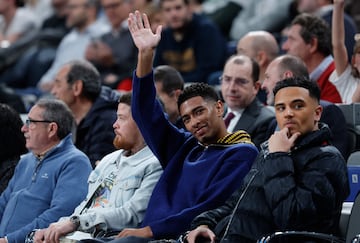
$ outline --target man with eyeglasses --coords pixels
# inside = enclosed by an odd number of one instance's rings
[[[31,151],[20,159],[14,174],[7,187],[0,197],[0,243],[6,243],[24,242],[26,235],[35,228],[44,228],[61,217],[71,214],[76,206],[85,198],[87,191],[87,179],[91,171],[91,165],[88,157],[74,146],[71,133],[74,123],[74,119],[72,113],[62,101],[42,99],[33,106],[28,115],[29,117],[21,129],[26,139],[26,147]]]
[[[101,0],[101,5],[111,25],[111,30],[93,41],[87,46],[85,54],[86,59],[92,62],[100,72],[103,84],[123,91],[127,91],[131,90],[131,80],[133,68],[136,64],[137,54],[137,50],[132,41],[130,33],[126,21],[129,13],[132,11],[133,5],[131,0]]]
[[[259,66],[257,62],[250,58],[244,55],[236,55],[229,58],[226,63],[224,69],[223,74],[220,78],[221,82],[221,92],[224,100],[227,106],[227,110],[224,117],[225,123],[229,132],[233,132],[239,130],[244,130],[249,133],[254,144],[258,147],[266,140],[268,125],[274,119],[274,112],[267,108],[258,100],[257,95],[260,87],[259,76]]]

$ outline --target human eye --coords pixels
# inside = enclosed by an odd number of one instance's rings
[[[235,83],[238,85],[247,85],[245,84],[249,83],[249,81],[243,78],[237,78],[236,80],[235,78]]]
[[[301,103],[295,103],[294,106],[294,108],[298,110],[303,108],[305,106]]]
[[[222,79],[223,82],[227,83],[231,82],[231,77],[227,76],[223,76]]]
[[[203,114],[204,110],[204,108],[200,108],[200,109],[195,110],[194,114],[197,116],[199,116]]]
[[[186,116],[182,118],[182,120],[185,125],[189,123],[190,120],[188,116]]]
[[[277,106],[276,105],[275,109],[277,112],[281,112],[284,111],[285,107],[283,106],[279,106],[281,105]]]

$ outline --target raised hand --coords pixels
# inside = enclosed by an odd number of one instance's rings
[[[158,26],[155,33],[152,32],[148,18],[146,14],[142,14],[138,11],[135,11],[135,13],[130,13],[129,16],[128,21],[129,29],[131,33],[133,40],[136,46],[139,50],[139,52],[143,51],[152,50],[156,47],[160,40],[161,36],[161,34],[162,26]]]

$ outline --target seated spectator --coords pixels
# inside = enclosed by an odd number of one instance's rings
[[[12,108],[8,105],[0,103],[0,149],[0,194],[4,191],[7,186],[9,181],[13,175],[17,164],[20,159],[20,155],[27,153],[27,150],[25,146],[25,140],[24,136],[21,131],[23,124],[19,114]]]
[[[193,14],[190,9],[188,0],[160,0],[160,8],[161,6],[164,21],[167,26],[162,33],[162,37],[155,54],[154,66],[163,65],[168,65],[173,67],[180,72],[183,78],[186,83],[193,82],[202,82],[207,83],[208,77],[211,73],[221,69],[226,58],[226,42],[222,35],[216,26],[204,16]]]
[[[266,78],[263,83],[262,88],[267,92],[267,102],[272,108],[274,104],[274,99],[273,90],[277,82],[283,79],[291,77],[304,77],[309,78],[309,74],[303,61],[298,57],[290,55],[283,55],[273,60],[269,65],[266,71]],[[352,150],[347,138],[344,134],[347,134],[347,127],[345,117],[339,107],[333,103],[322,100],[320,100],[320,104],[323,108],[322,114],[320,120],[320,122],[327,124],[331,131],[332,135],[329,140],[342,154],[346,161]],[[268,137],[275,132],[278,128],[276,121],[274,123],[269,125]]]
[[[179,128],[184,128],[184,125],[180,116],[177,104],[178,99],[179,95],[183,92],[184,86],[184,81],[181,75],[177,70],[170,66],[164,65],[160,65],[162,66],[157,66],[154,70],[154,79],[156,90],[157,95],[164,106],[164,109],[168,116],[168,120]]]
[[[38,86],[42,91],[47,92],[51,90],[54,80],[56,74],[62,65],[72,60],[79,59],[85,59],[85,54],[86,46],[90,43],[91,39],[96,38],[109,31],[109,27],[102,22],[97,20],[97,15],[99,11],[97,1],[95,0],[68,0],[67,9],[68,9],[66,22],[68,26],[72,28],[71,32],[66,35],[62,40],[57,50],[55,59],[52,64],[49,70],[43,75],[38,84]]]
[[[234,19],[231,26],[230,33],[230,38],[237,41],[250,31],[254,31],[261,30],[267,31],[271,33],[280,32],[284,25],[287,21],[289,17],[289,10],[292,0],[284,0],[280,1],[276,0],[258,0],[256,1],[241,1],[242,5],[241,6],[242,8],[238,14]]]
[[[3,0],[0,6],[0,48],[6,48],[21,38],[25,36],[25,35],[34,31],[38,28],[36,18],[30,11],[23,8],[24,4],[23,0]]]
[[[51,92],[53,96],[65,102],[73,112],[77,126],[75,140],[76,147],[85,153],[89,158],[94,169],[97,162],[107,154],[115,150],[113,143],[114,136],[112,124],[116,117],[115,113],[119,96],[117,92],[107,87],[102,87],[99,74],[95,67],[90,63],[84,60],[75,60],[62,66],[56,76],[53,87]]]
[[[246,34],[238,41],[237,46],[237,54],[241,54],[246,55],[255,60],[259,65],[260,70],[259,71],[259,80],[262,85],[265,78],[265,71],[270,62],[279,54],[279,46],[274,36],[270,32],[264,31],[251,31]],[[266,95],[262,89],[258,90],[257,98],[264,104],[266,104]]]
[[[132,41],[130,32],[128,31],[127,20],[128,15],[132,10],[132,4],[130,0],[102,0],[101,4],[109,21],[111,24],[111,31],[101,36],[97,39],[94,39],[87,47],[85,53],[85,57],[94,64],[101,74],[103,84],[123,91],[131,91],[131,82],[132,70],[136,63],[137,51]]]
[[[9,87],[22,90],[16,90],[19,94],[28,93],[39,94],[35,88],[42,75],[49,69],[55,57],[57,48],[62,38],[68,33],[69,29],[66,25],[66,12],[67,0],[53,0],[51,1],[54,12],[49,18],[45,19],[38,33],[28,39],[28,43],[25,43],[25,49],[22,44],[19,46],[13,45],[12,50],[8,48],[12,55],[7,55],[4,52],[4,57],[14,62],[6,61],[10,66],[4,66],[2,70],[0,68],[0,83],[4,83]],[[19,56],[15,58],[14,56]]]
[[[360,39],[356,41],[352,54],[351,64],[348,61],[348,55],[347,50],[345,45],[344,26],[344,0],[334,0],[334,7],[332,21],[332,38],[333,52],[335,64],[335,69],[331,75],[329,79],[336,87],[340,94],[344,103],[360,102]]]
[[[297,9],[299,13],[306,13],[313,14],[323,19],[328,25],[331,30],[333,22],[332,18],[333,18],[334,0],[323,0],[319,1],[319,0],[314,1],[310,0],[298,0]],[[354,40],[354,36],[357,32],[357,28],[355,23],[351,16],[345,13],[342,15],[342,19],[338,19],[337,21],[341,21],[343,23],[344,33],[344,41],[347,51],[348,55],[348,60],[351,60],[351,54],[355,43]]]
[[[287,40],[283,43],[282,48],[287,54],[294,55],[300,57],[307,67],[311,79],[317,82],[321,91],[321,99],[334,103],[342,103],[341,97],[337,89],[328,79],[335,68],[334,61],[332,56],[331,37],[330,29],[324,20],[319,17],[304,13],[297,16],[291,23],[291,25],[287,34]]]
[[[114,140],[114,144],[118,150],[104,157],[94,171],[90,174],[88,182],[88,194],[85,200],[78,206],[70,217],[61,218],[58,222],[50,224],[48,228],[36,232],[34,238],[34,242],[58,242],[61,237],[76,230],[98,234],[103,234],[114,231],[120,231],[124,228],[129,227],[136,227],[142,222],[151,193],[162,172],[161,166],[151,151],[146,145],[144,140],[131,115],[131,94],[125,94],[120,98],[117,113],[117,118],[113,125],[116,136]]]
[[[73,145],[71,131],[75,122],[71,112],[63,102],[52,99],[48,100],[41,99],[31,109],[25,124],[21,128],[26,140],[26,147],[31,151],[22,157],[16,167],[15,172],[7,187],[0,197],[0,242],[6,243],[24,242],[26,235],[35,228],[46,228],[52,222],[56,221],[61,217],[71,214],[77,205],[85,198],[87,191],[87,179],[91,171],[90,162],[86,156]]]
[[[254,242],[258,239],[273,232],[290,230],[309,231],[337,234],[342,204],[349,193],[349,188],[346,163],[338,150],[327,143],[330,136],[329,128],[325,124],[319,123],[322,109],[319,104],[320,90],[315,83],[304,77],[290,78],[278,82],[274,90],[276,118],[281,131],[275,132],[266,143],[262,144],[261,151],[250,172],[244,180],[243,186],[232,195],[222,207],[202,213],[192,221],[192,231],[186,235],[188,243],[203,242],[215,242],[215,238],[222,242]],[[207,241],[201,241],[201,237]]]
[[[152,72],[154,51],[160,39],[161,27],[157,29],[156,34],[152,33],[148,18],[137,11],[129,16],[129,28],[135,43],[139,51],[138,63],[133,82],[133,91],[132,114],[145,140],[160,162],[163,167],[164,171],[151,196],[143,223],[138,229],[125,229],[121,231],[116,242],[147,242],[152,239],[156,239],[177,237],[180,233],[189,229],[191,219],[201,212],[214,208],[222,204],[241,183],[257,154],[257,149],[251,144],[248,134],[242,131],[230,134],[227,133],[222,117],[223,111],[223,105],[214,89],[206,84],[200,83],[194,84],[184,89],[178,100],[178,108],[185,126],[190,132],[178,129],[169,122],[164,115],[161,106],[157,101]]]
[[[237,55],[229,58],[225,65],[222,77],[221,78],[221,93],[227,107],[226,113],[224,117],[228,132],[234,132],[240,130],[244,130],[248,132],[251,137],[252,142],[259,148],[260,144],[267,139],[266,135],[270,121],[274,120],[274,112],[263,105],[256,97],[261,85],[259,81],[259,66],[257,62],[247,56],[241,55]]]

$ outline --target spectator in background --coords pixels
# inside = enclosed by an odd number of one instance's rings
[[[5,48],[9,46],[20,38],[21,38],[30,33],[36,30],[39,26],[37,25],[36,18],[30,11],[23,8],[24,4],[23,0],[1,0],[0,5],[0,48]]]
[[[344,103],[351,103],[360,101],[360,39],[356,41],[352,53],[351,63],[348,62],[348,54],[345,43],[344,16],[344,8],[345,0],[334,0],[334,7],[332,21],[332,38],[333,52],[335,64],[335,69],[329,78],[331,82],[335,85],[341,96]]]
[[[107,154],[115,150],[113,143],[114,136],[112,124],[116,117],[117,102],[119,98],[119,94],[107,87],[102,87],[99,73],[92,64],[84,60],[75,60],[62,66],[56,76],[51,93],[57,98],[65,102],[73,112],[77,126],[75,140],[76,147],[85,153],[89,158],[94,169],[97,162]]]
[[[190,9],[188,0],[160,0],[160,4],[162,11],[164,21],[167,26],[163,31],[161,40],[157,48],[154,62],[154,66],[163,65],[168,65],[173,67],[181,73],[185,82],[202,82],[207,83],[208,75],[221,69],[226,57],[226,44],[225,40],[217,27],[203,16],[193,14]]]
[[[333,0],[298,0],[297,5],[297,9],[299,13],[306,13],[313,14],[324,19],[331,29],[333,22],[332,20],[333,16]],[[343,14],[342,19],[338,19],[337,21],[341,21],[344,25],[344,36],[346,49],[348,54],[349,54],[348,59],[349,61],[351,58],[351,54],[355,43],[354,38],[355,33],[356,35],[357,29],[354,20],[347,14]]]
[[[164,109],[168,116],[168,120],[172,123],[179,128],[184,128],[184,125],[180,116],[177,104],[178,99],[179,95],[183,92],[184,86],[184,81],[181,75],[177,70],[170,66],[164,65],[160,65],[162,66],[157,66],[154,70],[154,79],[156,90],[157,95],[162,103],[163,103]]]
[[[136,227],[142,222],[152,191],[162,172],[160,164],[149,148],[146,144],[131,114],[131,92],[121,96],[118,107],[117,114],[117,119],[113,125],[116,136],[114,140],[114,144],[118,150],[104,157],[94,171],[90,174],[88,182],[88,194],[86,198],[75,210],[71,216],[62,218],[57,222],[51,224],[47,229],[36,231],[34,242],[40,243],[45,242],[58,242],[60,237],[77,230],[100,235],[116,231],[120,231],[126,227]]]
[[[54,99],[48,100],[41,99],[31,109],[25,124],[21,128],[26,140],[26,147],[31,151],[21,158],[7,187],[0,197],[0,243],[6,243],[24,242],[26,235],[36,228],[44,228],[61,217],[71,214],[77,205],[85,198],[87,191],[87,179],[91,171],[91,166],[88,158],[73,145],[71,133],[74,123],[74,119],[71,112],[63,102]]]
[[[259,0],[255,1],[241,1],[242,5],[241,6],[242,8],[238,14],[233,21],[231,27],[230,34],[230,38],[237,41],[250,31],[261,30],[267,31],[273,33],[280,32],[284,25],[287,21],[289,17],[289,8],[292,0],[284,0],[280,1],[276,0]]]
[[[335,67],[332,55],[331,40],[331,35],[330,30],[326,22],[319,17],[305,13],[297,16],[292,22],[288,32],[287,40],[283,43],[282,48],[286,53],[300,57],[307,67],[308,71],[310,74],[310,79],[317,82],[321,91],[321,99],[334,103],[342,103],[341,97],[335,86],[328,80]]]
[[[28,151],[25,146],[25,139],[23,133],[21,132],[21,128],[23,124],[19,114],[14,109],[9,106],[5,104],[0,104],[0,156],[0,194],[4,191],[7,186],[9,181],[14,173],[15,168],[18,163],[20,159],[20,155],[24,154]]]
[[[12,50],[12,58],[16,55],[20,56],[15,59],[14,63],[3,71],[0,76],[0,83],[5,83],[8,87],[15,88],[17,93],[22,94],[31,93],[37,95],[41,95],[36,88],[38,82],[42,76],[50,67],[56,55],[56,50],[62,38],[68,33],[69,29],[66,25],[66,14],[67,0],[53,0],[51,1],[54,12],[49,18],[45,19],[38,33],[31,39],[29,39],[28,47],[23,52],[21,46],[16,49]]]
[[[92,62],[100,72],[103,84],[123,91],[131,91],[131,80],[133,68],[136,64],[137,51],[135,46],[132,41],[130,33],[127,24],[127,20],[128,14],[133,10],[132,0],[101,0],[101,4],[111,25],[111,31],[101,36],[97,39],[93,39],[86,49],[85,54],[86,59]]]
[[[241,54],[246,55],[255,60],[259,65],[260,70],[259,71],[259,79],[261,85],[265,78],[265,71],[270,62],[275,58],[276,58],[279,53],[279,46],[274,36],[270,33],[266,31],[251,31],[246,34],[238,41],[237,46],[237,54]],[[264,104],[266,104],[266,95],[264,91],[260,89],[257,95],[258,99]]]
[[[96,21],[99,8],[97,0],[68,0],[67,7],[67,15],[66,22],[67,26],[72,28],[71,32],[66,35],[62,40],[57,50],[55,59],[50,68],[42,77],[37,86],[43,91],[48,92],[51,90],[55,76],[61,66],[70,61],[76,59],[85,59],[85,51],[87,46],[93,38],[96,38],[109,31],[109,26],[100,21]]]
[[[290,55],[283,55],[275,59],[271,62],[266,70],[266,77],[262,86],[263,89],[266,90],[267,96],[267,102],[269,106],[274,106],[274,99],[273,90],[277,82],[286,78],[295,77],[302,77],[309,78],[309,74],[306,66],[302,60],[298,57]],[[351,145],[346,135],[347,133],[347,127],[345,117],[339,107],[333,103],[322,100],[320,100],[320,104],[323,108],[323,109],[320,121],[328,125],[331,131],[332,135],[329,140],[341,153],[346,160],[352,151]],[[275,121],[269,125],[268,137],[275,131],[279,129]]]
[[[269,123],[274,119],[274,112],[263,105],[257,98],[257,94],[261,84],[259,81],[259,65],[252,59],[244,55],[237,55],[229,58],[225,65],[221,80],[221,93],[227,107],[227,109],[224,117],[228,132],[235,132],[239,130],[244,130],[248,132],[253,143],[259,148],[261,143],[265,141]]]

